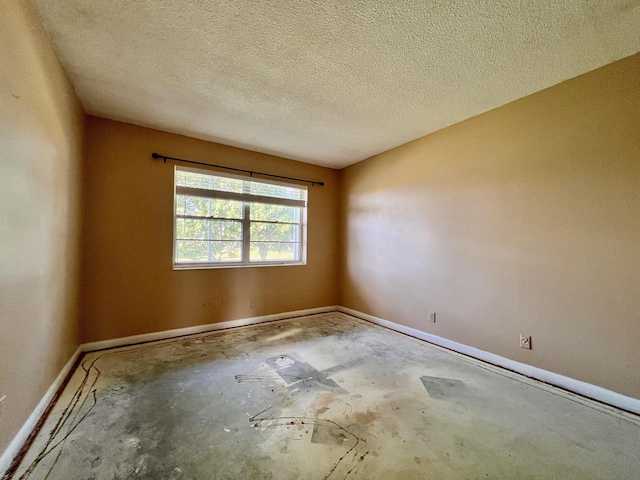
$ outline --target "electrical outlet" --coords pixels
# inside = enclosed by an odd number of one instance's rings
[[[429,315],[429,321],[433,323],[436,323],[436,313],[434,312],[430,312]]]
[[[521,334],[520,337],[520,347],[526,349],[531,349],[531,338],[530,336],[526,336]]]

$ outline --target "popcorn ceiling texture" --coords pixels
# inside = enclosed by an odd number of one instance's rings
[[[308,0],[235,2],[206,0],[173,1],[141,0],[67,0],[63,1],[33,0],[87,113],[321,165],[340,168],[640,51],[640,0],[566,0],[382,1]]]

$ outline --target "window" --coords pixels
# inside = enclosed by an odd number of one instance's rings
[[[174,268],[205,268],[260,265],[306,264],[306,212],[307,190],[305,186],[232,175],[224,175],[204,170],[175,166],[174,232]]]

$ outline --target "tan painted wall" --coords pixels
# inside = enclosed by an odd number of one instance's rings
[[[85,342],[337,303],[640,398],[640,185],[640,59],[637,55],[362,162],[341,172],[89,116],[86,123],[83,207],[82,332],[78,326],[78,288],[80,169],[83,145],[83,111],[29,2],[8,0],[0,18],[0,398],[7,395],[0,418],[0,452],[6,447],[81,340]],[[152,151],[280,174],[325,180],[327,187],[310,189],[309,257],[307,266],[177,271],[171,269],[172,215],[172,168],[149,158]],[[532,334],[534,349],[528,352],[517,347],[519,333]],[[438,324],[427,323],[429,310],[438,311]],[[340,225],[335,221],[341,200]]]
[[[88,117],[86,137],[87,160],[86,179],[83,274],[83,341],[92,341],[295,310],[334,305],[337,299],[336,280],[338,171],[95,117]],[[285,266],[177,271],[172,270],[173,167],[149,156],[155,151],[167,155],[282,175],[326,181],[326,187],[309,187],[308,262],[306,266]],[[255,308],[250,307],[250,298],[258,300]]]
[[[0,421],[0,454],[5,449],[72,354],[78,343],[77,315],[79,204],[79,170],[82,154],[83,112],[30,2],[21,0],[2,1],[0,21],[0,397],[7,395]]]
[[[640,398],[640,55],[636,55],[361,162],[342,171],[342,305],[561,374]],[[533,351],[519,349],[519,333],[533,336]],[[428,323],[428,311],[438,312],[436,324]]]

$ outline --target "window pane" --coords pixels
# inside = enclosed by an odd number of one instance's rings
[[[250,187],[249,192],[253,194],[278,198],[301,200],[306,199],[306,189],[302,188],[296,188],[288,187],[266,183],[259,183],[252,180],[249,184]]]
[[[176,240],[177,251],[176,256],[178,262],[204,262],[208,261],[208,251],[207,246],[208,242],[204,241],[194,241]]]
[[[214,242],[209,242],[211,247],[211,261],[230,262],[240,262],[242,254],[242,242],[212,241]]]
[[[237,192],[239,193],[243,191],[243,180],[220,177],[204,174],[182,171],[177,171],[177,185],[182,186],[222,191]]]
[[[242,240],[242,223],[239,221],[223,220],[214,220],[182,219],[178,218],[176,235],[178,239],[211,240]]]
[[[273,221],[277,221],[294,223],[298,223],[300,220],[300,207],[296,207],[253,203],[250,210],[251,211],[250,220]]]
[[[179,215],[187,215],[200,216],[204,217],[209,216],[209,199],[182,195],[178,195],[176,199],[176,213]]]
[[[210,216],[222,218],[228,218],[243,219],[243,202],[239,201],[226,200],[222,199],[209,199],[211,207]]]
[[[210,239],[215,240],[242,240],[242,223],[238,221],[212,220],[208,221],[211,231],[211,235]]]
[[[295,261],[300,259],[298,254],[300,245],[295,243],[280,243],[275,242],[271,243],[250,243],[250,261],[254,262],[271,261],[277,262],[280,261]]]
[[[242,242],[218,241],[184,240],[176,240],[177,254],[177,262],[181,263],[186,262],[241,262]]]
[[[185,210],[185,196],[183,195],[176,195],[175,202],[176,202],[175,207],[175,213],[178,214],[184,214]]]
[[[251,222],[250,235],[251,241],[289,242],[299,242],[299,225],[266,223],[258,222]]]
[[[191,239],[208,240],[208,229],[207,222],[203,220],[198,220],[182,219],[178,218],[176,225],[176,239]]]
[[[222,218],[234,218],[239,219],[243,218],[243,203],[239,201],[226,200],[222,199],[214,199],[182,195],[176,196],[176,213],[179,215],[186,215],[206,217],[212,216]]]

